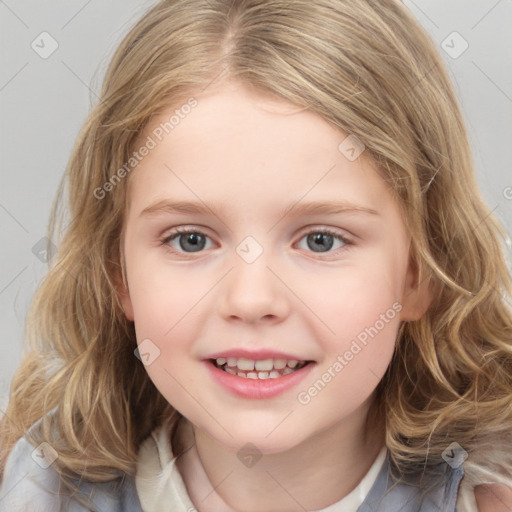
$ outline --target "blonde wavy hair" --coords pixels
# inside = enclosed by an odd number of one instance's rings
[[[398,0],[165,0],[152,7],[124,38],[108,66],[100,97],[78,136],[52,210],[48,238],[60,243],[47,275],[36,292],[27,320],[27,345],[12,383],[8,408],[0,424],[0,476],[13,445],[41,417],[41,429],[31,436],[34,445],[47,440],[60,455],[54,464],[60,475],[77,473],[89,481],[110,481],[123,472],[135,475],[137,449],[152,430],[167,420],[175,427],[181,416],[161,395],[134,354],[136,343],[134,327],[124,315],[115,286],[125,278],[121,241],[128,187],[118,183],[102,200],[94,195],[130,157],[136,140],[152,116],[207,87],[214,80],[230,79],[308,109],[363,142],[384,178],[394,190],[412,239],[411,256],[418,267],[419,281],[429,280],[434,299],[422,319],[400,325],[394,357],[378,388],[374,412],[385,420],[387,446],[392,460],[404,475],[442,462],[442,452],[454,440],[470,454],[463,467],[471,482],[500,481],[511,486],[512,462],[512,314],[507,304],[512,291],[502,240],[508,235],[483,202],[474,176],[473,163],[464,122],[442,59],[424,29]],[[71,221],[59,239],[65,218],[61,210],[65,186]]]

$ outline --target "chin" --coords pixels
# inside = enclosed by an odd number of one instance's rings
[[[244,451],[244,450],[251,451],[251,449],[264,455],[270,455],[285,452],[294,448],[304,441],[304,432],[301,432],[301,437],[294,437],[293,432],[283,428],[281,432],[276,431],[272,432],[272,429],[253,428],[247,429],[240,428],[235,430],[231,429],[230,434],[234,437],[231,437],[224,432],[220,435],[213,436],[217,442],[235,452]]]

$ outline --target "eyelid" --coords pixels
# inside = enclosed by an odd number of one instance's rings
[[[337,238],[343,239],[348,242],[355,242],[355,237],[350,235],[345,231],[339,228],[335,228],[327,226],[317,225],[311,225],[302,229],[299,233],[301,238],[307,234],[320,232],[321,233],[328,233],[332,235]]]
[[[188,234],[192,233],[201,235],[212,240],[212,237],[205,232],[205,228],[192,226],[186,227],[178,226],[159,239],[160,245],[165,246],[168,251],[179,256],[192,255],[196,253],[189,253],[178,251],[170,247],[169,243],[183,234]],[[206,252],[203,250],[197,252],[199,253]]]
[[[345,250],[355,244],[355,237],[348,235],[344,232],[341,232],[340,228],[333,228],[325,226],[316,225],[312,225],[303,228],[297,236],[299,237],[297,243],[308,234],[317,233],[325,233],[331,235],[344,243],[344,246],[334,251],[326,251],[327,258],[334,254],[335,255],[340,251]],[[212,238],[205,232],[205,228],[192,226],[182,227],[184,226],[180,226],[173,228],[167,234],[160,238],[160,243],[165,246],[172,253],[180,256],[193,255],[197,253],[192,252],[188,253],[187,252],[177,251],[169,246],[169,242],[183,234],[196,233],[206,237],[212,240]],[[313,251],[307,251],[312,254],[321,255],[325,253],[316,253]],[[197,251],[198,255],[206,251],[205,250]]]

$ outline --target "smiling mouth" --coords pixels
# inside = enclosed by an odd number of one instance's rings
[[[212,364],[224,372],[244,378],[257,380],[276,379],[291,374],[314,361],[304,361],[279,359],[252,360],[244,358],[236,358],[232,357],[224,358],[209,359]]]

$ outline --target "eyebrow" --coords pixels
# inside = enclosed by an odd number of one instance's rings
[[[277,214],[279,218],[289,215],[299,216],[301,215],[305,216],[317,214],[329,215],[343,213],[360,213],[379,216],[377,211],[371,208],[347,202],[327,201],[316,201],[307,203],[295,203],[286,207]],[[142,211],[139,216],[149,216],[161,214],[198,214],[205,215],[212,214],[219,217],[223,209],[223,204],[220,208],[213,206],[213,208],[201,202],[179,201],[172,201],[165,199],[151,204]]]

